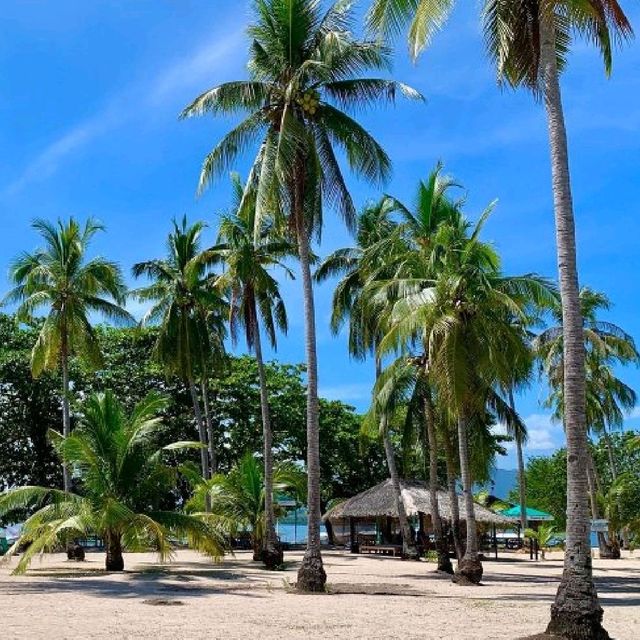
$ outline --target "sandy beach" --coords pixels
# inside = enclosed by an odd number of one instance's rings
[[[161,565],[152,554],[127,554],[125,574],[105,574],[102,554],[91,553],[83,564],[70,562],[62,555],[50,555],[35,561],[27,576],[11,577],[9,565],[0,564],[0,601],[2,638],[14,639],[177,639],[298,639],[303,638],[463,640],[515,639],[543,630],[562,566],[560,554],[540,563],[516,558],[486,562],[483,587],[460,587],[433,573],[434,565],[393,559],[357,556],[339,552],[324,553],[331,594],[299,595],[289,589],[302,553],[287,553],[287,570],[275,573],[265,572],[243,551],[217,565],[193,552],[180,551],[171,564]],[[640,555],[616,561],[594,560],[596,581],[605,611],[605,626],[615,640],[633,640],[640,637]]]

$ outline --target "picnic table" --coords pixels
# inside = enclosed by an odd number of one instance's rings
[[[360,545],[360,553],[366,553],[380,555],[384,555],[401,556],[403,550],[401,545],[368,544]]]

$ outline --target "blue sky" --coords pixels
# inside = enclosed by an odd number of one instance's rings
[[[203,198],[194,197],[201,158],[233,123],[232,119],[178,121],[177,114],[195,95],[221,82],[244,77],[247,43],[243,33],[250,17],[248,0],[55,0],[5,0],[2,13],[0,117],[0,271],[0,294],[6,290],[8,264],[18,251],[38,246],[29,222],[35,217],[96,216],[109,230],[95,241],[95,251],[120,262],[127,273],[134,262],[161,255],[172,217],[184,214],[210,223],[209,238],[213,240],[217,214],[229,205],[228,181],[217,182]],[[468,191],[468,215],[475,216],[495,197],[499,203],[484,236],[495,243],[503,256],[506,273],[535,272],[555,278],[556,272],[546,128],[543,110],[527,93],[499,90],[484,50],[475,6],[462,2],[445,30],[415,66],[409,61],[403,42],[398,43],[394,76],[422,91],[427,104],[400,104],[360,116],[393,158],[394,176],[383,189],[410,203],[417,183],[440,159]],[[563,84],[577,220],[581,283],[607,292],[616,307],[607,316],[639,337],[640,256],[638,250],[640,186],[640,44],[633,43],[617,53],[613,77],[606,80],[596,52],[577,42]],[[343,337],[333,337],[328,328],[332,287],[328,283],[317,290],[321,392],[327,397],[338,398],[365,410],[372,381],[372,364],[349,362]],[[536,386],[517,400],[530,429],[530,454],[547,453],[563,443],[562,428],[552,424],[539,403],[544,393]],[[295,362],[303,360],[300,282],[283,284],[291,320],[290,334],[281,340],[277,358]],[[337,220],[328,214],[320,254],[350,243],[350,238]],[[358,205],[378,196],[383,188],[349,181]],[[623,378],[640,389],[640,373],[627,369]],[[626,1],[632,22],[640,26],[640,8]],[[499,466],[515,466],[512,452]],[[627,423],[640,427],[640,410]],[[246,172],[248,158],[236,168]]]

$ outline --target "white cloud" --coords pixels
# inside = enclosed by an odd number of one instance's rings
[[[564,435],[562,426],[552,420],[550,415],[536,413],[522,418],[527,428],[528,438],[525,448],[528,451],[547,450],[554,450],[564,445]],[[497,435],[506,435],[507,432],[505,424],[498,424],[493,429],[493,433]],[[507,449],[512,450],[515,446],[514,442],[504,444]]]
[[[73,126],[48,145],[30,161],[19,176],[4,191],[9,195],[13,195],[31,183],[52,176],[64,160],[101,136],[134,119],[143,116],[147,119],[150,111],[171,108],[177,112],[176,101],[180,100],[180,106],[193,96],[193,92],[216,83],[216,77],[227,65],[234,50],[241,46],[242,32],[235,29],[222,39],[218,33],[164,70],[150,81],[132,85],[113,97],[105,107],[83,121]]]
[[[528,432],[527,450],[549,450],[556,449],[564,444],[564,435],[562,425],[552,421],[551,416],[547,414],[539,414],[535,413],[528,416],[524,419]]]

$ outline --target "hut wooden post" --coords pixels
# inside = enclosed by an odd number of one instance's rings
[[[350,532],[350,552],[354,554],[358,552],[358,545],[357,538],[356,523],[354,518],[350,516],[349,520]]]

